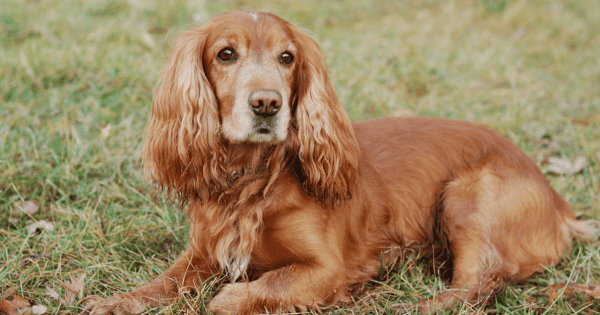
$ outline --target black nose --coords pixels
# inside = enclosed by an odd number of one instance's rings
[[[276,114],[281,107],[282,103],[282,99],[281,94],[274,90],[264,90],[260,89],[252,92],[249,98],[249,104],[254,113],[259,116],[266,117],[272,116]]]

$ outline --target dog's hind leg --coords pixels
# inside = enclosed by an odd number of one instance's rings
[[[444,187],[442,203],[444,207],[439,214],[441,222],[441,233],[445,233],[449,244],[453,266],[451,287],[439,295],[418,303],[419,313],[433,313],[441,309],[446,309],[459,305],[467,306],[484,302],[493,293],[502,288],[506,281],[523,279],[549,265],[556,264],[564,250],[568,248],[570,237],[569,228],[563,216],[572,217],[572,211],[560,196],[555,193],[542,176],[526,171],[524,176],[514,168],[505,166],[501,161],[488,162],[461,171]]]

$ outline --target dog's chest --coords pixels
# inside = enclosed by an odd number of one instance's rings
[[[250,256],[234,256],[229,258],[229,263],[224,266],[226,272],[229,278],[232,283],[236,282],[240,277],[246,273],[250,260]]]

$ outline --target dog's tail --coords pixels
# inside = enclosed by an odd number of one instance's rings
[[[568,217],[564,219],[569,232],[570,238],[574,238],[580,241],[592,242],[597,240],[599,236],[600,232],[600,222],[596,220],[578,220],[574,218]]]
[[[560,202],[559,212],[562,217],[568,231],[569,239],[573,239],[574,238],[580,241],[591,242],[596,241],[600,235],[600,221],[591,219],[585,220],[578,220],[571,206],[561,197],[555,192],[555,200]]]

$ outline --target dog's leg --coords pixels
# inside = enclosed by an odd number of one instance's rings
[[[305,311],[309,309],[317,309],[323,305],[333,303],[346,296],[344,274],[340,273],[340,268],[318,266],[312,262],[302,264],[293,264],[282,268],[267,272],[258,279],[250,282],[227,284],[213,299],[207,307],[215,314],[236,314],[240,315],[273,312],[279,313],[284,312]]]
[[[419,314],[434,314],[440,310],[446,310],[457,307],[463,307],[467,308],[475,306],[480,302],[484,302],[487,297],[503,284],[502,280],[496,276],[496,258],[484,242],[475,235],[471,235],[453,244],[453,262],[454,266],[451,286],[440,294],[428,299],[419,302],[414,310],[418,310]]]
[[[196,256],[191,248],[188,248],[167,271],[150,282],[131,292],[119,294],[106,299],[103,299],[97,296],[88,296],[79,303],[85,304],[84,311],[92,315],[115,314],[141,314],[149,307],[154,307],[170,303],[178,294],[180,288],[191,289],[200,285],[202,281],[211,277],[213,268],[206,264],[206,260]]]
[[[555,264],[568,245],[570,239],[568,229],[563,219],[563,214],[572,212],[566,204],[548,185],[544,179],[529,172],[523,172],[488,161],[486,164],[463,171],[444,188],[443,207],[440,217],[443,232],[448,238],[453,261],[453,274],[451,287],[434,298],[419,302],[419,313],[430,313],[460,305],[467,307],[471,304],[483,303],[495,291],[503,286],[506,281],[523,279],[551,264]]]
[[[463,305],[467,306],[492,292],[495,287],[492,274],[496,271],[498,260],[498,255],[490,244],[489,233],[489,227],[493,222],[485,221],[491,219],[487,213],[489,204],[482,207],[481,198],[483,172],[479,169],[475,169],[468,172],[463,172],[455,179],[446,185],[443,195],[443,210],[440,214],[441,226],[441,233],[445,233],[450,247],[453,266],[451,286],[440,294],[431,298],[419,302],[416,308],[420,314],[433,314],[440,310],[446,310]]]

